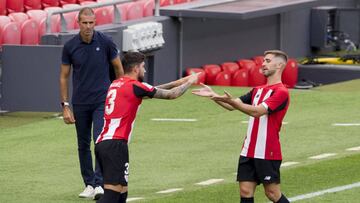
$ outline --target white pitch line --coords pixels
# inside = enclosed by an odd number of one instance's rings
[[[346,149],[348,151],[360,151],[360,146],[356,147],[354,147]]]
[[[287,167],[293,165],[299,164],[299,162],[285,162],[281,164],[281,167]]]
[[[224,181],[224,179],[211,179],[197,183],[196,184],[196,185],[200,185],[204,186],[205,185],[209,185],[217,183]]]
[[[182,118],[178,119],[172,118],[153,118],[150,120],[155,121],[163,121],[178,122],[194,122],[198,120],[196,119],[186,119]]]
[[[327,158],[333,156],[337,155],[335,154],[337,153],[325,153],[323,154],[322,154],[314,156],[309,157],[309,159],[322,159]]]
[[[155,192],[161,194],[165,194],[179,191],[183,190],[183,188],[171,188],[173,189],[169,189],[161,191]]]
[[[360,123],[333,123],[332,126],[360,126]]]
[[[289,201],[292,202],[300,200],[309,199],[314,197],[323,195],[329,193],[333,193],[338,192],[355,188],[360,187],[360,182],[356,182],[358,183],[349,184],[349,185],[340,186],[319,191],[302,195],[297,196],[289,198]]]
[[[126,202],[137,201],[138,200],[142,200],[145,198],[141,197],[135,197],[131,198],[127,198]]]

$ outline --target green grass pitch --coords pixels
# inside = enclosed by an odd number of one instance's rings
[[[207,202],[239,202],[238,186],[234,179],[237,168],[237,162],[246,130],[248,117],[238,111],[228,112],[207,99],[194,96],[188,92],[183,97],[173,101],[159,100],[144,100],[137,117],[130,145],[130,168],[129,197],[142,197],[146,199],[137,202]],[[332,123],[360,123],[360,79],[348,82],[325,86],[309,90],[290,90],[291,100],[288,112],[284,120],[287,124],[282,127],[281,138],[284,162],[295,161],[300,163],[293,166],[282,168],[282,191],[290,197],[353,183],[360,182],[360,153],[356,152],[346,151],[347,148],[360,146],[360,126],[333,126]],[[13,112],[0,115],[0,202],[13,203],[64,202],[93,202],[76,197],[83,188],[78,161],[75,130],[74,126],[64,125],[62,120],[54,117],[53,113]],[[324,195],[298,202],[357,202],[360,197],[360,187],[348,190]],[[249,88],[213,87],[220,94],[224,88],[234,95],[239,96],[247,92]],[[197,119],[197,122],[176,122],[152,121],[151,118],[188,118]],[[194,183],[220,177],[223,182],[209,186],[199,186]],[[321,153],[335,153],[338,155],[322,160],[312,160],[307,158]],[[267,202],[261,185],[256,194],[256,202]],[[169,194],[157,194],[156,192],[171,188],[183,188],[182,191]]]

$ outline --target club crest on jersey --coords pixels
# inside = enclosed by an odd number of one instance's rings
[[[96,51],[100,51],[100,47],[96,47]]]

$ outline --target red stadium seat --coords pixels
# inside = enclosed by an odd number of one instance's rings
[[[7,16],[0,16],[0,30],[4,28],[5,25],[11,22],[11,19]]]
[[[257,65],[262,65],[264,57],[265,56],[256,56],[252,58],[253,60],[256,64]]]
[[[127,5],[127,20],[131,20],[138,19],[143,17],[143,3],[139,1],[137,2],[132,2]]]
[[[97,1],[95,0],[77,0],[77,3],[81,4],[82,2],[89,1]]]
[[[2,44],[21,44],[21,29],[19,23],[15,22],[11,22],[7,24],[6,24],[3,29],[2,38]]]
[[[174,0],[174,4],[179,4],[189,2],[188,0]]]
[[[6,5],[6,0],[0,0],[0,15],[6,15],[7,14]]]
[[[174,4],[174,1],[172,0],[160,0],[160,6],[162,7],[172,5]]]
[[[232,75],[239,69],[239,65],[237,63],[231,62],[224,62],[226,63],[222,63],[221,66],[222,70],[231,74]]]
[[[242,60],[238,60],[237,62],[240,68],[240,69],[245,68],[250,70],[251,69],[255,68],[256,66],[255,62],[252,60],[244,59],[240,59]]]
[[[47,17],[47,15],[46,11],[42,10],[30,10],[26,12],[30,19],[34,19],[40,26],[41,21],[45,18]]]
[[[24,10],[24,0],[7,0],[6,3],[7,11],[8,13],[19,12],[23,12]]]
[[[121,3],[123,4],[119,4],[118,3],[117,8],[120,12],[121,16],[121,21],[125,21],[129,20],[127,18],[127,8],[130,3]],[[113,17],[113,13],[111,13],[112,15]]]
[[[231,74],[227,72],[220,72],[216,75],[215,80],[213,85],[220,86],[230,86],[231,84]]]
[[[155,1],[153,0],[147,0],[146,2],[145,0],[143,11],[144,9],[144,13],[143,15],[144,17],[153,16],[154,14],[155,5]]]
[[[205,72],[206,76],[206,84],[213,85],[215,81],[216,76],[220,71],[221,73],[221,69],[220,66],[213,64],[207,64],[209,65],[204,65],[203,68]]]
[[[40,44],[39,43],[39,26],[36,21],[32,19],[28,19],[22,24],[21,29],[21,44],[32,45]]]
[[[55,7],[60,6],[59,1],[60,0],[41,0],[42,5],[44,8],[51,7]]]
[[[256,67],[249,70],[249,86],[258,86],[266,84],[267,80],[265,76],[263,74],[261,68],[262,67],[261,65],[257,65]]]
[[[65,19],[67,24],[67,28],[68,30],[72,30],[76,28],[78,24],[77,23],[77,13],[79,12],[70,12],[68,13],[64,13],[63,15]],[[78,4],[66,4],[61,7],[65,9],[68,8],[73,8],[81,6]]]
[[[20,25],[21,26],[23,22],[24,22],[29,19],[28,15],[24,14],[26,13],[20,12],[13,12],[15,13],[11,13],[8,15],[11,20],[11,21],[16,22],[18,22]]]
[[[231,83],[232,86],[247,86],[249,85],[249,81],[248,81],[249,79],[248,74],[249,70],[245,68],[243,68],[238,70],[233,74],[233,75]]]
[[[285,85],[286,86],[290,88],[293,88],[296,84],[298,80],[298,65],[296,60],[294,59],[289,59],[285,68],[282,74],[282,81]]]
[[[96,8],[94,11],[96,18],[96,25],[99,25],[108,24],[112,23],[112,18],[113,18],[110,13],[109,9],[104,7],[99,7],[101,8]]]
[[[201,68],[187,68],[186,70],[186,74],[187,76],[192,74],[195,73],[199,73],[200,71],[201,75],[200,73],[198,81],[196,84],[200,84],[201,83],[205,84],[206,76],[205,71]]]
[[[31,10],[38,9],[42,9],[42,7],[41,0],[24,0],[24,7],[26,11]]]
[[[77,2],[77,0],[60,0],[59,2],[61,6],[69,4],[76,4]]]

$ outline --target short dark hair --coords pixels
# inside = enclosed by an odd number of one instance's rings
[[[288,59],[288,57],[286,53],[280,50],[268,50],[264,52],[264,55],[271,54],[272,54],[276,57],[282,58],[285,62],[286,63]]]
[[[137,65],[138,65],[145,61],[145,57],[146,58],[144,54],[140,52],[127,52],[122,58],[122,64],[124,69],[124,73],[128,73],[131,72],[132,68]]]
[[[95,16],[95,14],[93,10],[94,9],[88,8],[90,7],[86,7],[84,8],[83,8],[79,11],[78,16],[78,20],[80,23],[81,17],[81,15],[90,16]]]

